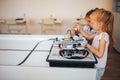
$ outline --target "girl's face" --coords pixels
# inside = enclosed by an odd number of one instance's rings
[[[99,31],[101,27],[100,24],[101,23],[93,19],[91,19],[91,24],[92,28],[96,31]]]

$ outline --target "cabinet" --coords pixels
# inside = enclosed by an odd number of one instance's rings
[[[120,51],[120,36],[119,38],[120,32],[120,13],[114,13],[114,25],[113,34],[115,35],[113,35],[115,39],[114,49],[115,48],[119,53]]]
[[[120,39],[119,35],[120,29],[120,0],[113,0],[113,4],[114,18],[114,24],[113,35],[115,39],[114,49],[115,48],[119,53],[120,51]]]
[[[120,0],[113,0],[113,11],[115,12],[119,12],[120,14]]]

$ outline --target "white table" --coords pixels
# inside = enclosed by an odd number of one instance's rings
[[[94,68],[71,68],[49,67],[49,63],[45,61],[49,53],[49,51],[51,47],[53,40],[48,41],[48,39],[53,38],[60,37],[61,39],[62,35],[0,35],[0,80],[95,80],[96,74],[96,69]],[[17,64],[18,64],[26,57],[39,41],[41,41],[29,57],[23,64],[18,66]]]

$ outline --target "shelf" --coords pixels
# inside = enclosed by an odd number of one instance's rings
[[[87,23],[85,19],[83,18],[79,19],[81,18],[78,18],[72,21],[74,23],[78,23],[82,25],[86,25]]]
[[[8,33],[13,34],[11,33],[16,33],[14,34],[18,33],[16,34],[25,33],[27,34],[28,32],[26,22],[24,18],[17,18],[15,19],[6,19],[5,21],[8,28],[7,29]]]
[[[53,18],[43,18],[45,19],[41,19],[37,22],[39,23],[42,24],[61,24],[62,22],[62,20],[61,19]]]

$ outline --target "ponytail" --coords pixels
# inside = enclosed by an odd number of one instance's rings
[[[106,20],[104,24],[105,24],[104,27],[105,27],[105,31],[109,34],[109,42],[110,40],[109,49],[108,48],[109,52],[112,48],[114,43],[113,36],[113,29],[114,21],[114,17],[112,13],[108,11],[105,11],[107,19]]]

